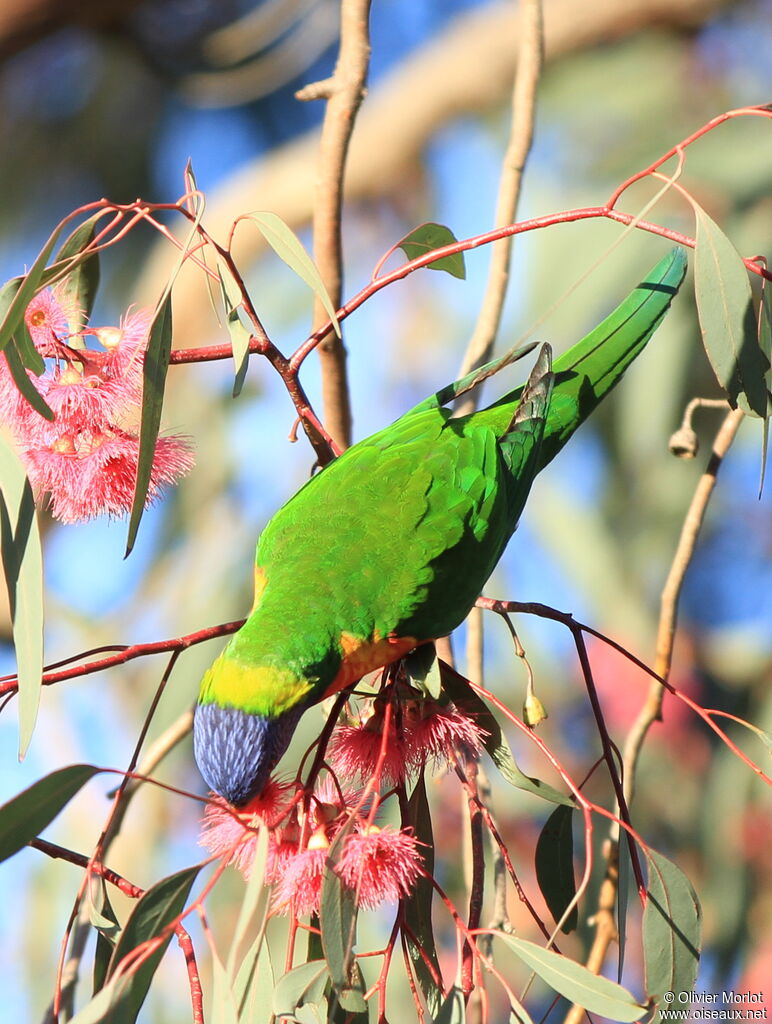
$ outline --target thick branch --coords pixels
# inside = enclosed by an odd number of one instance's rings
[[[341,35],[338,62],[331,82],[320,143],[318,175],[313,216],[314,257],[335,309],[341,304],[343,275],[341,225],[344,172],[356,115],[364,95],[370,54],[368,27],[370,0],[343,0],[341,8]],[[346,352],[342,340],[330,331],[319,347],[322,370],[322,395],[324,421],[333,439],[343,448],[351,443],[351,410],[346,368]],[[318,297],[314,305],[314,330],[327,322],[328,316]]]

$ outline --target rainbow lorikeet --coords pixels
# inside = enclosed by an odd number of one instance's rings
[[[500,558],[521,514],[535,474],[548,464],[643,349],[680,286],[687,262],[682,249],[666,256],[610,316],[551,365],[549,346],[544,345],[528,382],[482,410],[455,419],[444,405],[514,359],[512,352],[428,398],[386,428],[350,448],[311,479],[270,519],[258,542],[255,570],[255,601],[249,618],[204,676],[194,719],[194,753],[205,781],[231,804],[241,806],[259,794],[288,744],[304,709],[404,656],[415,647],[450,633],[463,621]]]

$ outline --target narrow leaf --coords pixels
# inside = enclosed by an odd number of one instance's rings
[[[232,982],[237,972],[237,967],[243,960],[242,946],[251,933],[257,928],[262,936],[266,921],[270,895],[270,889],[264,884],[264,878],[268,847],[268,829],[261,825],[258,835],[250,874],[233,937],[226,967],[226,975]],[[259,952],[259,945],[255,953]]]
[[[750,282],[741,257],[731,242],[710,217],[695,203],[696,225],[695,273],[695,293],[701,331],[708,356],[719,384],[726,390],[731,404],[757,416],[766,417],[768,408],[766,377],[770,364],[759,343]]]
[[[23,467],[11,445],[0,434],[0,545],[12,619],[13,636],[17,665],[19,704],[19,758],[24,757],[33,733],[39,707],[43,668],[43,583],[42,550],[32,492]]]
[[[298,1008],[309,1006],[321,1007],[323,1002],[326,1002],[324,994],[329,978],[326,961],[313,961],[294,968],[279,979],[273,992],[273,1013],[278,1017],[291,1017],[296,1016]]]
[[[439,664],[434,643],[423,644],[407,655],[403,662],[406,671],[410,681],[414,687],[435,700],[439,699],[442,689],[442,682]]]
[[[38,377],[45,372],[45,361],[35,346],[28,329],[26,322],[22,319],[13,336],[13,340],[24,365]]]
[[[537,882],[556,924],[560,921],[576,894],[573,859],[573,809],[562,805],[554,810],[547,820],[540,834],[535,851],[535,862]],[[569,933],[577,928],[578,911],[575,905],[561,927],[561,931]]]
[[[255,1024],[260,1019],[259,1010],[267,1018],[275,985],[269,947],[263,940],[264,936],[260,933],[245,957],[234,981],[233,989],[239,1012],[239,1024]]]
[[[117,943],[108,968],[108,979],[112,980],[116,975],[117,969],[125,957],[140,946],[160,936],[182,912],[193,884],[200,869],[198,865],[183,870],[163,879],[147,890],[135,906]],[[117,1001],[111,1010],[110,1024],[134,1024],[149,989],[153,977],[172,936],[170,931],[155,951],[130,973],[130,983],[121,991]]]
[[[770,368],[765,375],[765,385],[767,392],[767,416],[763,419],[762,430],[761,463],[759,490],[759,499],[763,494],[768,447],[769,421],[772,410],[772,314],[769,303],[767,282],[763,279],[759,306],[758,327],[758,341],[764,357],[770,364]]]
[[[442,991],[434,977],[442,978],[432,926],[432,899],[434,891],[431,881],[434,871],[434,841],[431,817],[426,790],[424,776],[422,771],[408,801],[406,818],[403,824],[412,828],[416,839],[421,845],[425,874],[417,879],[411,898],[405,902],[405,921],[417,944],[413,942],[411,935],[406,934],[406,942],[415,974],[431,1014],[436,1014],[442,1000]],[[429,967],[424,958],[428,959],[434,972]]]
[[[290,267],[312,290],[316,294],[332,323],[336,334],[340,338],[341,332],[335,309],[319,272],[297,236],[281,218],[270,212],[253,212],[248,216],[258,227],[269,244],[286,265]]]
[[[103,883],[100,887],[100,903],[97,915],[92,915],[91,922],[97,928],[97,934],[93,973],[93,994],[96,995],[103,987],[107,978],[108,967],[114,951],[115,941],[120,931],[118,921],[107,894],[106,888]]]
[[[129,555],[134,545],[147,498],[162,412],[164,392],[171,351],[172,327],[171,294],[168,293],[157,310],[151,329],[143,367],[143,390],[137,475],[128,533],[127,546],[125,557]]]
[[[46,272],[45,279],[53,272],[64,278],[63,290],[66,297],[84,312],[86,319],[90,318],[98,288],[100,277],[99,253],[95,251],[88,253],[83,252],[93,243],[96,225],[102,214],[96,214],[75,229],[57,253],[53,264]]]
[[[213,950],[212,957],[212,1019],[211,1024],[238,1024],[238,1011],[230,980],[219,956]]]
[[[409,261],[418,258],[432,251],[454,243],[458,241],[451,230],[444,225],[428,222],[416,228],[401,240],[397,245],[405,254]],[[465,279],[465,264],[463,252],[444,256],[426,265],[431,270],[443,271],[461,280]]]
[[[53,412],[36,388],[28,375],[22,358],[17,347],[16,337],[10,339],[3,352],[10,373],[18,390],[29,404],[43,417],[49,421],[53,421],[55,417]]]
[[[4,348],[22,320],[27,306],[39,288],[47,260],[61,231],[61,224],[52,233],[27,274],[22,278],[16,278],[6,284],[0,292],[0,349]]]
[[[233,398],[238,397],[242,389],[248,367],[249,345],[251,333],[247,325],[242,322],[241,318],[242,308],[240,295],[233,276],[225,263],[220,262],[217,269],[221,288],[222,301],[225,308],[227,328],[231,338],[235,372],[235,376],[233,388]]]
[[[678,867],[659,853],[650,850],[647,854],[649,881],[647,902],[643,918],[643,940],[646,988],[647,994],[658,1002],[665,992],[693,993],[698,972],[701,943],[701,910],[696,894],[690,882]],[[653,1020],[660,1021],[659,1010]]]
[[[485,703],[473,690],[466,679],[454,671],[445,663],[440,661],[443,689],[453,702],[468,713],[487,734],[484,740],[484,746],[506,780],[517,788],[537,795],[550,802],[574,807],[572,800],[542,781],[524,774],[516,763],[494,715]]]
[[[88,781],[102,770],[94,766],[85,764],[77,764],[60,769],[39,780],[0,808],[0,861],[9,858],[42,832]]]
[[[355,893],[345,885],[333,869],[338,855],[350,828],[343,828],[330,848],[323,879],[320,914],[320,923],[322,946],[334,989],[341,1004],[346,998],[346,1008],[354,1012],[360,1012],[367,1007],[361,994],[353,985],[353,949],[356,939],[357,906]]]
[[[455,984],[450,990],[439,1011],[434,1019],[434,1024],[465,1024],[466,1019],[465,1010],[465,1002],[462,989]]]
[[[529,941],[499,932],[498,937],[507,944],[524,963],[560,995],[590,1012],[627,1024],[640,1019],[647,1012],[647,1008],[639,1004],[629,992],[616,983],[594,974],[585,967],[563,956]]]

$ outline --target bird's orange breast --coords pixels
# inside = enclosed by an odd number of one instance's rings
[[[398,637],[390,636],[383,638],[376,634],[370,639],[358,637],[345,631],[341,634],[340,643],[343,653],[343,659],[338,672],[333,681],[325,692],[325,697],[335,693],[361,678],[368,673],[397,661],[418,645],[419,641],[413,637]]]

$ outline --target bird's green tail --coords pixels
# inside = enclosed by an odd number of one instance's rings
[[[627,368],[643,349],[664,316],[684,277],[687,263],[684,250],[678,247],[657,264],[632,293],[598,326],[553,363],[554,387],[539,454],[539,471],[552,460],[573,433],[621,378]],[[492,405],[491,410],[505,409],[521,396],[522,388],[517,388]]]

